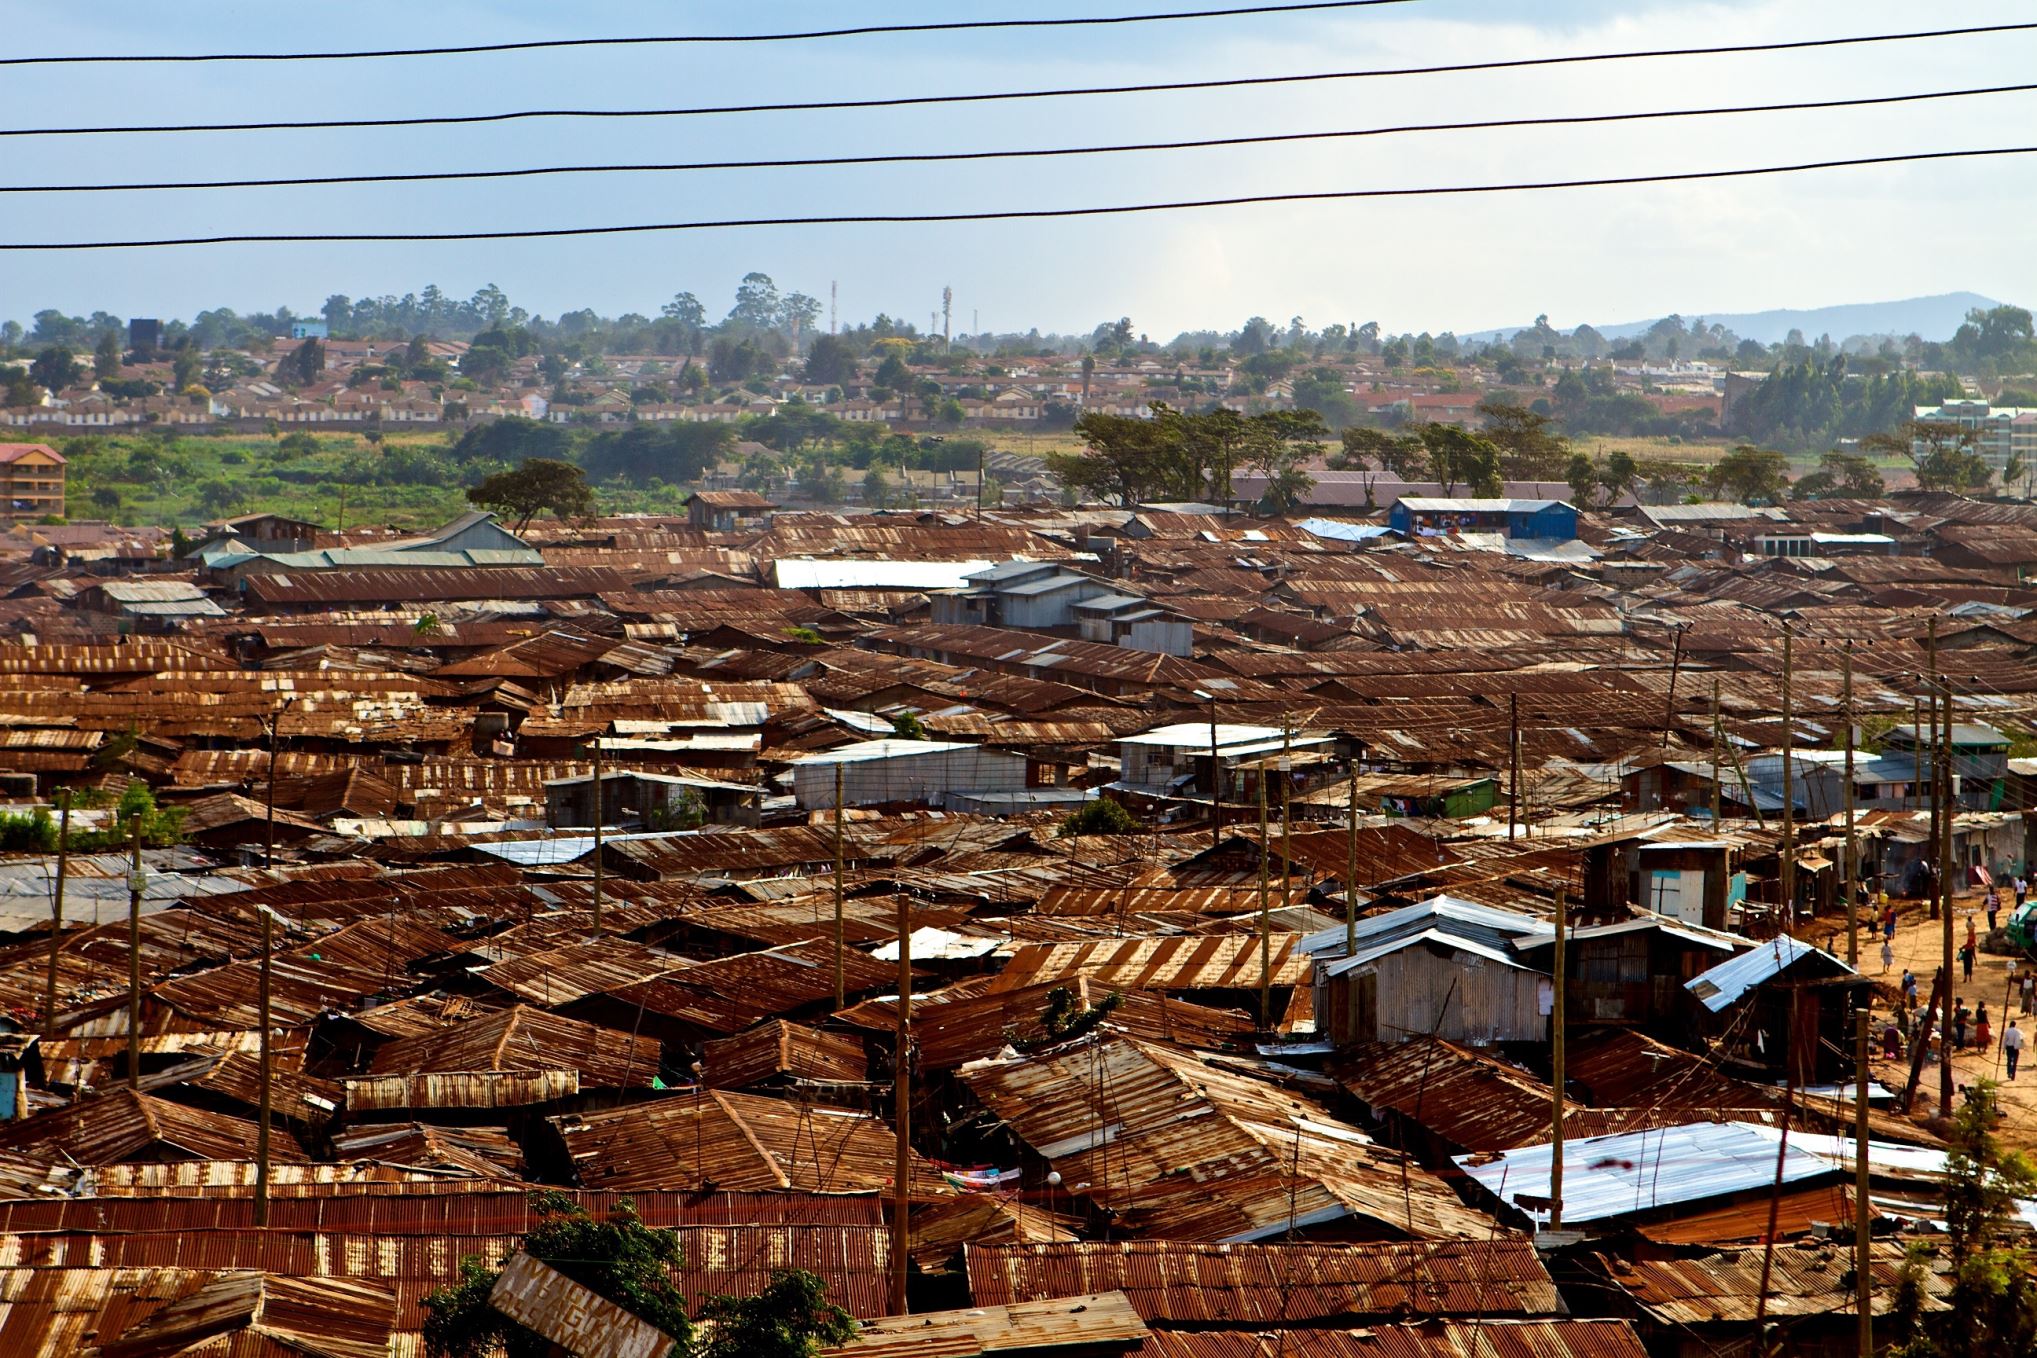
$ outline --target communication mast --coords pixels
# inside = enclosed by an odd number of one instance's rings
[[[941,316],[941,328],[944,345],[950,341],[950,327],[953,291],[951,286],[944,286]]]
[[[831,281],[830,288],[829,318],[830,326],[829,333],[833,335],[838,333],[837,326],[838,281]]]

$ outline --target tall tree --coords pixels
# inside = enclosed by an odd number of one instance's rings
[[[516,518],[515,532],[521,533],[540,510],[550,510],[557,519],[585,518],[594,512],[595,500],[581,469],[571,463],[532,457],[516,468],[491,475],[466,492],[471,504]]]
[[[1564,472],[1570,460],[1570,448],[1567,440],[1553,432],[1551,417],[1502,399],[1492,398],[1480,404],[1478,410],[1484,422],[1483,437],[1499,448],[1502,475],[1508,480],[1552,480]]]
[[[1919,487],[1927,491],[1962,492],[1984,488],[1992,478],[1992,469],[1976,449],[1978,431],[1944,422],[1911,420],[1889,431],[1861,440],[1863,450],[1909,456]]]
[[[1707,489],[1715,495],[1725,494],[1745,504],[1772,503],[1780,500],[1788,486],[1788,459],[1782,452],[1741,444],[1722,457],[1712,467],[1706,478]]]

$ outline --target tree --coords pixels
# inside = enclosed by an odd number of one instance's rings
[[[1085,804],[1081,809],[1065,818],[1057,829],[1057,837],[1069,837],[1099,835],[1125,835],[1138,833],[1144,828],[1137,818],[1122,804],[1107,798],[1099,798]]]
[[[1489,441],[1454,425],[1431,423],[1419,426],[1416,433],[1428,453],[1432,476],[1441,486],[1445,495],[1452,495],[1460,482],[1472,496],[1493,497],[1500,495],[1504,488],[1500,468],[1500,449]]]
[[[326,360],[324,346],[316,337],[306,338],[296,349],[276,362],[276,377],[287,385],[304,385],[313,382],[324,369]]]
[[[563,458],[570,443],[568,431],[563,426],[512,415],[470,427],[453,446],[449,453],[455,461],[463,463],[480,459],[509,463],[532,457]]]
[[[737,287],[734,306],[727,319],[730,324],[762,330],[774,328],[779,322],[781,306],[778,291],[774,282],[769,276],[760,272],[752,272],[745,275]]]
[[[102,379],[117,377],[121,370],[123,352],[119,333],[109,329],[100,335],[94,350],[94,371],[96,376]]]
[[[526,459],[518,468],[489,476],[467,492],[467,499],[476,506],[517,518],[515,531],[521,533],[540,510],[550,510],[559,520],[592,515],[596,501],[581,469],[570,463],[540,458]]]
[[[2018,1242],[2023,1233],[2016,1211],[2017,1200],[2037,1193],[2037,1169],[2022,1152],[2006,1150],[1993,1134],[2001,1115],[1997,1084],[1984,1078],[1968,1088],[1968,1099],[1956,1112],[1949,1141],[1945,1190],[1946,1252],[1951,1279],[1947,1310],[1931,1313],[1927,1327],[1922,1314],[1923,1282],[1931,1247],[1920,1244],[1912,1248],[1891,1311],[1898,1358],[1980,1358],[2037,1351],[2037,1281],[2032,1278],[2033,1255]]]
[[[52,345],[42,350],[29,366],[29,378],[38,385],[53,393],[63,390],[77,383],[82,376],[82,369],[69,348],[62,345]]]
[[[808,353],[804,369],[804,378],[807,383],[834,385],[852,382],[858,374],[855,352],[849,342],[836,335],[822,335],[816,337]]]
[[[1403,481],[1417,481],[1428,469],[1428,451],[1418,436],[1365,427],[1355,427],[1342,431],[1343,465],[1357,467],[1371,464]]]
[[[1788,460],[1782,452],[1741,444],[1726,454],[1709,470],[1705,486],[1714,495],[1726,494],[1743,503],[1770,502],[1780,501],[1788,485]]]
[[[1483,437],[1500,449],[1501,470],[1504,478],[1518,480],[1547,480],[1564,471],[1570,460],[1568,441],[1552,432],[1552,417],[1504,400],[1488,399],[1477,408],[1484,421]]]
[[[1902,454],[1910,457],[1919,487],[1926,491],[1960,492],[1984,488],[1992,478],[1992,470],[1975,448],[1979,432],[1942,422],[1911,420],[1885,433],[1862,440],[1862,449],[1887,454]]]
[[[682,1262],[680,1239],[673,1230],[645,1227],[628,1198],[619,1200],[607,1221],[597,1221],[566,1194],[550,1190],[533,1195],[532,1204],[539,1220],[523,1241],[523,1251],[675,1338],[675,1355],[691,1352],[695,1336],[683,1293],[673,1277]],[[425,1297],[425,1351],[434,1358],[482,1358],[500,1352],[511,1358],[541,1358],[553,1351],[550,1343],[494,1309],[488,1297],[501,1270],[485,1266],[477,1256],[460,1260],[458,1281]]]
[[[1170,441],[1164,422],[1087,411],[1077,419],[1075,428],[1089,446],[1078,454],[1048,453],[1048,468],[1064,486],[1098,499],[1113,500],[1128,508],[1146,499],[1165,498],[1161,488],[1169,484],[1167,462]]]
[[[1589,457],[1581,452],[1573,453],[1566,467],[1565,479],[1572,491],[1573,503],[1580,509],[1591,508],[1598,485],[1597,471]]]
[[[809,1358],[822,1346],[842,1346],[855,1337],[857,1327],[847,1311],[827,1300],[824,1281],[803,1269],[776,1273],[764,1290],[752,1297],[719,1296],[708,1299],[700,1309],[700,1319],[712,1327],[696,1350],[699,1358]]]

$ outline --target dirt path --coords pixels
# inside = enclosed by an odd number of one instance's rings
[[[1965,980],[1955,957],[1952,994],[1971,1009],[1986,1001],[1991,1025],[1991,1049],[1983,1053],[1970,1046],[1954,1056],[1955,1083],[1964,1085],[1986,1077],[2001,1082],[2005,1140],[2021,1148],[2037,1147],[2037,1066],[2033,1066],[2033,1049],[2037,1049],[2037,1016],[2022,1017],[2014,999],[2005,1007],[2011,957],[1979,951],[1971,980]],[[1860,968],[1865,975],[1886,985],[1891,994],[1876,997],[1874,1077],[1891,1090],[1900,1091],[1908,1077],[1908,1057],[1892,1062],[1880,1059],[1880,1033],[1906,966],[1916,975],[1920,1002],[1927,1002],[1942,956],[1942,921],[1930,919],[1922,903],[1900,901],[1892,967],[1883,975],[1880,936],[1862,929]],[[2013,1017],[2033,1041],[2026,1047],[2016,1083],[2007,1083],[1999,1037]],[[1984,939],[1987,925],[1980,894],[1956,898],[1954,902],[1954,949],[1965,942],[1968,914]],[[1920,1119],[1935,1115],[1940,1078],[1936,1063],[1925,1066],[1916,1112]],[[1837,955],[1846,955],[1843,922],[1837,930]],[[2007,897],[2000,917],[2005,921],[2010,911]],[[2018,975],[2031,964],[2018,961]]]

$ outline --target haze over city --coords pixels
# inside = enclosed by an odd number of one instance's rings
[[[1105,6],[363,3],[340,7],[12,7],[0,32],[0,1109],[0,1358],[1496,1358],[2006,1358],[2037,1353],[2037,1086],[2020,1065],[2037,1002],[2037,280],[2032,7],[1785,0],[1110,0]]]

